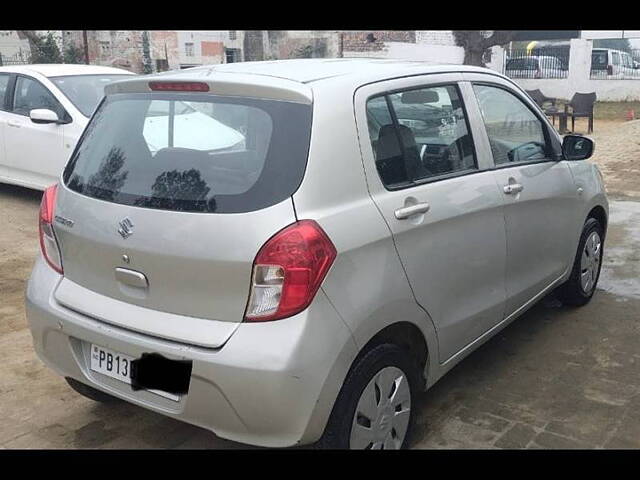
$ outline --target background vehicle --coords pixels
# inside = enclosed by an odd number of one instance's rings
[[[511,80],[487,69],[371,59],[316,59],[232,64],[138,78],[112,84],[65,169],[61,183],[44,191],[40,220],[41,255],[36,262],[26,292],[27,313],[37,354],[83,394],[93,398],[115,397],[209,429],[225,439],[273,447],[315,443],[330,447],[399,448],[408,444],[418,391],[432,387],[450,368],[556,287],[567,305],[588,303],[599,275],[608,208],[599,170],[586,160],[594,147],[588,138],[568,135],[562,140],[535,103]],[[160,355],[175,368],[186,363],[191,371],[176,378],[189,386],[186,391],[149,382],[134,390],[130,366],[148,354]],[[149,370],[165,379],[173,369],[156,364]],[[215,141],[182,132],[211,131]],[[154,140],[147,135],[150,121],[154,120]]]
[[[608,78],[618,78],[622,79],[633,78],[639,78],[640,74],[638,71],[638,62],[635,62],[630,54],[624,51],[604,48],[593,48],[591,60],[591,76],[600,76]]]
[[[104,95],[104,87],[112,81],[134,75],[128,71],[116,68],[82,65],[63,65],[47,64],[0,67],[0,182],[15,184],[42,190],[57,181],[62,169],[95,108]]]
[[[562,78],[567,77],[568,71],[557,57],[553,56],[528,56],[508,59],[505,68],[506,74],[511,78]]]

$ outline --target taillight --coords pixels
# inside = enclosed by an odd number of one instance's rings
[[[41,203],[39,215],[39,234],[42,253],[48,264],[56,271],[61,274],[63,273],[61,257],[58,245],[53,227],[54,211],[58,185],[56,184],[47,188],[44,192]]]
[[[184,91],[207,92],[209,91],[209,86],[207,83],[199,82],[175,82],[157,81],[149,82],[149,88],[154,91]]]
[[[337,253],[333,244],[326,234],[316,222],[311,220],[302,220],[283,229],[264,244],[254,259],[251,292],[245,315],[246,321],[267,321],[285,318],[300,312],[309,306],[334,260]]]

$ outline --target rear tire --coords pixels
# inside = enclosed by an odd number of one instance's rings
[[[419,374],[415,364],[407,352],[396,345],[387,343],[376,346],[356,360],[347,377],[336,400],[324,433],[316,447],[334,449],[367,448],[371,449],[382,448],[406,448],[415,420],[416,398]]]
[[[89,386],[69,377],[65,377],[65,379],[71,388],[83,396],[97,402],[108,404],[112,404],[121,402],[121,400],[113,396]]]
[[[604,231],[603,227],[597,219],[590,217],[585,223],[579,242],[570,278],[557,289],[558,298],[563,304],[571,306],[581,306],[587,304],[593,296],[600,274],[603,259]]]

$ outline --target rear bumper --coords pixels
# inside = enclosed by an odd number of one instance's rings
[[[280,321],[260,323],[242,323],[224,346],[215,350],[177,343],[134,332],[96,320],[60,305],[54,298],[54,293],[62,277],[52,270],[38,257],[26,291],[26,308],[35,350],[44,363],[61,375],[70,377],[135,404],[212,431],[220,437],[249,444],[273,447],[282,447],[315,442],[321,435],[335,400],[357,350],[350,331],[320,289],[311,307],[299,315]],[[88,346],[92,343],[136,357],[146,352],[156,352],[173,359],[191,359],[193,363],[189,392],[176,402],[146,391],[134,391],[128,385],[88,369]]]

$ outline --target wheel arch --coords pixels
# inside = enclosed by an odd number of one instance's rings
[[[427,382],[426,373],[428,370],[430,358],[427,340],[421,329],[413,323],[406,321],[400,321],[391,324],[378,331],[359,351],[352,363],[352,366],[364,355],[373,348],[380,344],[391,343],[396,345],[405,350],[416,364],[416,368],[420,375],[420,388],[424,390],[427,386]]]
[[[604,207],[600,205],[595,205],[589,212],[585,220],[589,218],[595,218],[600,223],[603,228],[604,235],[606,238],[607,226],[608,218],[607,213]]]

